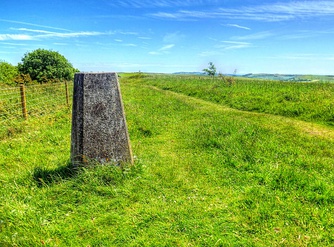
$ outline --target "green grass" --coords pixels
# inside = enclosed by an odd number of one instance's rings
[[[122,169],[110,166],[91,166],[73,172],[69,163],[70,139],[70,111],[65,106],[57,108],[56,112],[28,119],[23,132],[15,132],[12,136],[3,138],[0,145],[0,246],[249,246],[330,246],[334,244],[334,184],[333,160],[334,156],[334,130],[330,127],[286,117],[246,111],[240,111],[201,97],[197,98],[165,90],[152,86],[152,79],[144,76],[129,78],[123,75],[121,85],[130,137],[136,165]],[[189,84],[198,82],[187,80]]]
[[[59,106],[66,105],[66,95],[64,83],[55,83],[51,84],[46,84],[26,85],[25,89],[26,107],[28,118],[42,116],[56,111]],[[11,136],[15,133],[23,131],[25,125],[23,122],[20,90],[20,86],[10,87],[7,85],[0,84],[0,140],[9,136]],[[69,83],[69,97],[71,96],[73,85],[73,83]]]
[[[334,125],[334,83],[318,82],[311,83],[269,81],[256,79],[235,78],[235,83],[231,86],[222,80],[217,78],[214,80],[203,77],[170,76],[160,77],[148,76],[144,82],[166,90],[170,90],[216,103],[226,105],[239,110],[259,112],[272,114],[296,118],[307,121],[323,123],[327,125]]]

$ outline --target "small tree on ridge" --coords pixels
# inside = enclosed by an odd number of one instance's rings
[[[216,68],[214,64],[212,63],[214,62],[209,62],[209,67],[205,69],[203,69],[204,72],[210,76],[214,77],[216,73]]]

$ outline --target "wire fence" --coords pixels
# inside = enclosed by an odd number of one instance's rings
[[[63,106],[71,107],[72,100],[73,82],[66,82],[62,83],[43,84],[35,85],[31,85],[27,86],[22,84],[16,87],[11,87],[3,86],[0,90],[0,137],[4,135],[6,131],[19,122],[25,121],[30,118],[34,118],[54,112],[60,107],[65,107]]]

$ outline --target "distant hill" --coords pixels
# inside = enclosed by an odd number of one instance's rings
[[[310,80],[305,78],[301,78],[300,75],[288,74],[269,74],[265,73],[255,74],[249,73],[251,74],[242,75],[242,77],[251,78],[255,78],[271,80],[288,81],[312,81]]]
[[[230,74],[224,74],[224,76],[231,76],[247,78],[255,78],[268,80],[285,81],[306,82],[324,81],[325,82],[334,82],[334,75],[312,75],[290,74],[281,74],[259,73],[249,73],[247,74],[242,75]],[[192,75],[205,76],[206,74],[202,72],[175,72],[174,75]]]
[[[251,74],[239,75],[242,77],[251,78],[255,78],[271,80],[288,81],[304,82],[321,81],[334,81],[334,76],[332,75],[310,75],[290,74],[275,74],[261,73],[255,74],[249,73]]]
[[[176,72],[172,74],[179,75],[205,75],[205,73],[201,72]]]

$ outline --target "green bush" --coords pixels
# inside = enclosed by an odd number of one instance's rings
[[[21,74],[29,74],[32,80],[36,80],[40,83],[45,83],[50,81],[59,80],[72,80],[76,71],[77,71],[67,59],[62,55],[55,51],[48,50],[42,49],[38,49],[30,53],[26,53],[22,59],[22,63],[18,63],[18,69]]]
[[[15,83],[14,78],[18,75],[18,71],[16,66],[11,65],[11,64],[4,61],[0,61],[0,83],[4,83],[10,85],[15,85]]]

